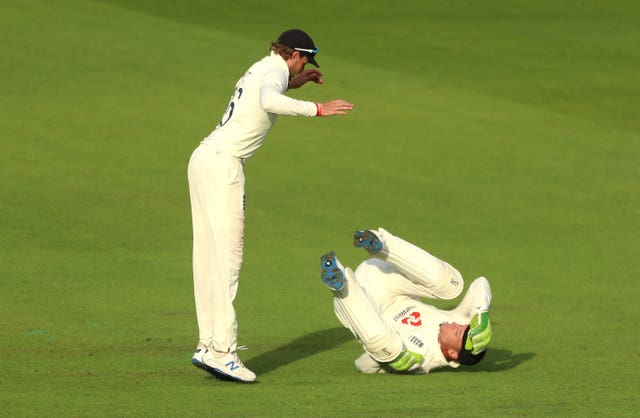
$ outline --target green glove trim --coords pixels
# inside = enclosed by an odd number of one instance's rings
[[[475,355],[486,349],[490,342],[492,335],[492,329],[490,320],[487,312],[480,312],[472,318],[467,339],[465,343],[465,348]]]
[[[414,365],[419,364],[423,361],[423,356],[417,353],[405,350],[392,362],[387,364],[395,371],[398,372],[403,372],[411,369]]]

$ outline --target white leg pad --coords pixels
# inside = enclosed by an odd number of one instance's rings
[[[390,233],[382,228],[378,228],[378,230],[374,231],[383,244],[382,251],[373,255],[390,263],[411,281],[422,288],[424,293],[419,296],[441,299],[453,299],[459,296],[464,286],[464,282],[460,273],[448,263],[437,258],[426,251]]]
[[[345,268],[346,281],[345,288],[335,293],[334,302],[334,311],[337,317],[344,326],[349,329],[358,341],[362,344],[364,349],[375,359],[380,362],[391,362],[402,352],[404,345],[399,335],[383,318],[380,312],[376,309],[363,288],[359,285],[351,268]]]

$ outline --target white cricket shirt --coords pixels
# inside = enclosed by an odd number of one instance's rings
[[[246,159],[252,156],[263,143],[267,134],[275,122],[278,114],[294,116],[296,115],[309,117],[316,116],[317,110],[315,103],[293,99],[284,95],[288,88],[289,76],[289,69],[284,59],[272,51],[270,55],[252,65],[237,83],[229,104],[221,120],[213,132],[201,142],[208,144],[215,144],[217,151],[242,159]]]
[[[387,307],[382,314],[387,321],[391,323],[404,342],[408,350],[423,355],[423,361],[420,367],[412,373],[427,373],[431,370],[446,366],[457,368],[459,363],[452,361],[447,361],[442,351],[438,341],[439,325],[444,322],[457,322],[464,325],[468,324],[471,318],[460,321],[461,317],[456,321],[449,312],[440,310],[430,305],[425,304],[418,300],[407,296],[395,297],[394,302]]]
[[[392,297],[382,310],[382,316],[397,331],[408,350],[423,355],[423,361],[419,367],[410,372],[417,374],[428,373],[434,369],[447,366],[455,368],[459,367],[459,363],[455,361],[448,361],[442,353],[438,338],[440,324],[444,322],[455,322],[462,325],[469,324],[473,316],[479,312],[488,310],[491,302],[492,295],[488,281],[484,278],[477,278],[470,286],[462,302],[454,310],[442,310],[422,302],[419,298],[403,295]],[[362,373],[378,373],[384,370],[366,353],[356,361],[356,366]]]

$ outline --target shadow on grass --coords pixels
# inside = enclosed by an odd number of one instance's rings
[[[293,362],[333,348],[353,339],[352,334],[344,328],[338,327],[310,333],[302,336],[286,344],[259,355],[245,362],[248,368],[259,374],[267,373]],[[510,350],[498,348],[490,348],[485,357],[479,364],[471,367],[461,367],[457,369],[443,368],[432,371],[432,373],[443,372],[497,372],[515,368],[521,364],[535,357],[535,353],[514,353]]]
[[[514,353],[509,350],[497,348],[489,348],[487,353],[483,360],[476,365],[469,367],[462,366],[456,369],[445,368],[432,371],[435,372],[446,371],[465,372],[497,372],[515,368],[522,363],[533,358],[536,354],[531,352],[527,353]]]
[[[314,332],[302,336],[286,344],[265,353],[259,355],[245,362],[247,367],[259,374],[266,373],[293,362],[333,348],[353,339],[352,334],[346,329],[342,327],[328,329]]]

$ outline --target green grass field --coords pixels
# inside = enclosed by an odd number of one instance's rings
[[[0,0],[0,416],[576,416],[635,416],[640,406],[638,315],[640,256],[640,4],[629,0],[448,2],[438,0],[300,3],[142,0]],[[186,170],[189,154],[218,122],[238,77],[259,58],[282,30],[294,27],[306,29],[321,48],[318,58],[326,82],[291,92],[292,97],[321,101],[343,97],[358,106],[347,118],[310,119],[281,117],[260,151],[247,163],[247,209],[245,257],[236,304],[244,362],[258,374],[259,384],[241,385],[218,381],[189,365],[197,337],[191,274],[191,225]],[[419,376],[361,376],[352,365],[361,348],[333,315],[330,292],[319,282],[319,256],[335,249],[344,263],[355,267],[366,255],[350,245],[353,229],[383,227],[454,264],[468,281],[484,274],[493,286],[494,342],[480,366]]]

